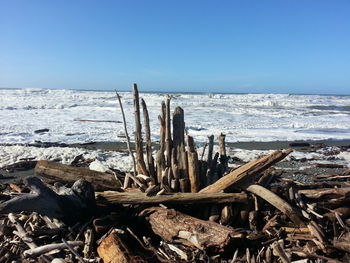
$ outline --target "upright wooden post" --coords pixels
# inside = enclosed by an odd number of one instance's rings
[[[160,146],[158,151],[157,153],[156,160],[157,168],[156,166],[157,172],[157,177],[158,183],[160,183],[162,179],[162,174],[165,169],[166,165],[166,163],[164,154],[166,147],[166,142],[165,144],[166,136],[166,105],[164,101],[162,101],[161,109],[161,113],[158,117],[158,119],[160,123],[160,143],[159,141]]]
[[[172,97],[168,96],[166,102],[166,114],[165,118],[166,132],[165,142],[166,146],[166,163],[167,167],[171,167],[171,162],[172,146],[171,131],[171,127],[170,122],[171,124],[170,117],[170,102],[171,98]]]
[[[188,174],[190,182],[191,190],[192,193],[196,193],[200,190],[199,171],[198,155],[195,149],[193,137],[192,137],[188,135],[186,136],[187,146],[188,167]]]
[[[184,139],[185,127],[184,116],[184,112],[182,108],[180,107],[176,107],[173,114],[173,145],[175,158],[173,159],[177,162],[180,174],[180,178],[188,178],[187,167],[187,158],[185,150]]]
[[[218,137],[219,150],[220,158],[219,158],[222,170],[220,176],[220,177],[227,171],[228,167],[228,159],[226,154],[225,139],[226,136],[225,135],[221,133]]]
[[[141,103],[143,111],[144,121],[146,137],[146,148],[147,162],[149,174],[151,178],[153,183],[155,184],[156,180],[155,170],[154,165],[154,160],[152,154],[152,149],[151,134],[150,129],[149,116],[146,104],[144,100],[142,99],[141,98]]]
[[[135,128],[135,148],[136,152],[137,172],[139,174],[143,174],[149,176],[144,160],[143,154],[142,137],[142,131],[140,118],[140,114],[139,95],[137,85],[135,82],[133,85],[133,98],[134,108]]]

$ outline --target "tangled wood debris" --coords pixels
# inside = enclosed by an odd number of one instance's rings
[[[209,138],[207,156],[199,159],[193,138],[185,132],[184,111],[180,107],[176,107],[170,119],[170,96],[161,104],[159,149],[153,156],[147,107],[145,101],[141,100],[147,145],[143,145],[139,94],[135,83],[133,88],[136,130],[135,135],[136,173],[100,173],[83,168],[43,161],[36,163],[35,176],[27,178],[23,185],[3,185],[0,197],[0,262],[104,262],[108,263],[131,262],[281,262],[350,262],[350,196],[349,173],[315,175],[315,183],[306,185],[280,178],[281,173],[272,166],[285,158],[292,150],[277,151],[247,163],[233,170],[229,169],[224,135],[218,136],[219,152],[214,154],[214,135]]]

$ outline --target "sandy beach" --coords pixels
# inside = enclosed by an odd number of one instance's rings
[[[264,142],[238,142],[226,144],[228,154],[230,157],[230,164],[232,168],[236,167],[259,156],[267,153],[273,150],[292,148],[297,157],[287,159],[277,164],[275,168],[281,168],[284,172],[282,176],[305,183],[311,182],[313,176],[319,174],[338,174],[349,168],[349,162],[337,157],[340,152],[349,153],[350,145],[350,140],[321,140],[319,141],[286,141]],[[0,168],[0,184],[20,182],[27,176],[33,176],[34,172],[35,160],[40,160],[40,157],[33,156],[27,164],[22,160],[20,164],[12,163]],[[126,143],[120,142],[92,142],[81,144],[68,144],[58,147],[63,150],[71,148],[95,152],[100,151],[102,155],[107,155],[112,152],[121,153],[123,159],[129,159]],[[315,163],[321,163],[340,164],[344,168],[318,168]],[[39,144],[30,144],[26,146],[44,149],[61,144],[44,143]],[[200,145],[198,151],[199,156],[203,154],[203,145]],[[124,170],[117,162],[113,168]],[[157,150],[159,146],[155,143],[152,149]],[[206,157],[205,152],[203,157],[204,161]],[[2,145],[0,147],[10,147]],[[90,165],[86,162],[85,166]],[[73,159],[77,156],[72,156]]]

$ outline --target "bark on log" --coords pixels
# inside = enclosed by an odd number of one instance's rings
[[[272,192],[265,188],[259,185],[251,185],[246,189],[250,192],[253,193],[268,202],[275,207],[285,214],[295,223],[299,225],[303,223],[299,216],[298,217],[298,212],[285,201],[281,198]]]
[[[200,182],[199,177],[200,173],[198,159],[198,155],[195,149],[193,137],[187,135],[187,147],[188,167],[188,176],[189,176],[191,192],[194,193],[198,192],[200,189]]]
[[[169,242],[179,239],[188,241],[192,245],[200,249],[215,248],[222,248],[228,244],[233,238],[242,238],[243,236],[241,233],[232,228],[223,226],[214,222],[206,221],[195,218],[179,212],[173,209],[167,209],[159,207],[154,207],[143,210],[142,214],[147,215],[147,219],[154,233],[155,233],[165,240]]]
[[[123,234],[115,230],[113,230],[107,237],[103,239],[101,243],[97,249],[98,255],[102,258],[104,263],[136,263],[148,262],[142,258],[142,256],[135,254],[135,250],[126,243],[122,238]]]
[[[135,149],[136,153],[137,173],[139,174],[143,174],[149,176],[149,173],[146,167],[143,154],[142,132],[142,125],[141,127],[140,113],[139,96],[138,89],[136,83],[134,83],[133,86],[133,100],[134,108],[135,128]]]
[[[99,191],[110,190],[120,190],[122,186],[119,181],[115,179],[114,175],[100,172],[78,167],[74,167],[67,165],[42,160],[37,163],[35,167],[35,175],[47,178],[51,180],[58,181],[64,183],[72,184],[76,181],[80,179],[85,180],[89,182],[93,185],[95,190]]]
[[[142,99],[141,98],[141,103],[143,111],[144,120],[146,139],[146,148],[147,162],[149,174],[152,179],[154,185],[156,182],[156,177],[155,173],[154,160],[152,154],[152,150],[151,133],[150,129],[149,116],[146,104],[144,100]]]
[[[208,186],[199,192],[206,193],[210,193],[219,192],[225,190],[234,186],[240,188],[245,188],[247,184],[250,185],[248,181],[252,181],[260,173],[279,161],[285,158],[293,150],[289,149],[283,152],[281,151],[276,151],[268,155],[256,160],[250,162],[229,173],[229,174],[223,177],[213,184]]]
[[[147,194],[140,192],[124,192],[107,191],[103,192],[97,192],[95,196],[96,196],[97,204],[105,205],[106,204],[172,204],[191,204],[214,203],[246,203],[248,199],[247,195],[244,192],[240,193],[208,193],[210,194],[202,193],[174,193],[155,196],[147,196]]]

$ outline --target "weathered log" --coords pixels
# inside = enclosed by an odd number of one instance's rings
[[[259,174],[274,164],[283,159],[290,153],[293,151],[289,149],[285,151],[276,151],[268,155],[256,160],[250,162],[229,173],[229,174],[223,177],[213,184],[208,186],[200,191],[204,193],[210,193],[219,192],[225,190],[234,186],[238,188],[245,188],[251,182],[247,182],[253,180]]]
[[[124,233],[123,231],[114,229],[107,237],[103,239],[101,243],[97,249],[98,255],[102,258],[104,263],[134,263],[139,262],[137,263],[148,262],[143,259],[142,255],[135,254],[135,249],[125,242]]]
[[[80,179],[86,180],[92,184],[96,190],[100,191],[109,190],[120,190],[122,186],[119,181],[116,180],[114,175],[91,170],[84,168],[78,167],[74,167],[67,165],[42,160],[37,163],[35,170],[35,175],[39,176],[63,183],[73,184],[75,182]]]
[[[139,95],[138,90],[136,83],[134,83],[133,86],[133,99],[134,109],[135,129],[135,145],[136,157],[137,173],[139,174],[143,174],[149,176],[149,173],[146,167],[143,154],[142,130],[140,115]]]
[[[198,155],[195,149],[193,137],[192,137],[188,135],[186,136],[187,142],[187,147],[188,167],[188,174],[190,182],[191,190],[192,193],[197,193],[200,189],[200,182],[199,175],[200,173],[198,159]]]
[[[157,183],[156,182],[156,177],[154,164],[154,160],[152,154],[152,148],[151,133],[150,129],[149,116],[146,104],[144,100],[142,99],[141,98],[141,103],[143,111],[144,120],[146,139],[146,150],[147,162],[149,174],[152,179],[153,184]]]
[[[251,185],[246,189],[250,192],[253,193],[271,204],[285,214],[295,223],[301,226],[302,222],[302,221],[298,215],[298,212],[284,200],[272,192],[265,188],[259,185]]]
[[[179,171],[180,175],[180,178],[188,178],[188,167],[186,154],[185,149],[185,131],[184,112],[182,108],[180,107],[176,107],[173,114],[173,149],[174,149],[173,153],[174,157],[173,158],[178,166]]]
[[[30,177],[25,179],[25,185],[32,191],[29,193],[20,195],[0,204],[0,213],[9,213],[26,211],[38,213],[53,218],[61,219],[65,224],[70,225],[75,224],[78,220],[89,218],[94,211],[95,205],[95,200],[94,191],[92,185],[88,182],[80,179],[73,184],[72,188],[67,188],[59,183],[55,184],[57,189],[57,193],[48,187],[39,179],[35,177]]]
[[[156,196],[147,196],[147,194],[140,192],[124,192],[107,191],[103,192],[97,192],[95,196],[96,196],[97,204],[162,204],[189,204],[212,203],[246,203],[248,199],[247,195],[244,192],[240,193],[170,193],[162,195]]]
[[[316,199],[326,196],[346,196],[350,194],[350,187],[344,187],[340,188],[331,188],[313,189],[309,189],[299,190],[298,193],[303,195],[307,197],[307,198]]]
[[[167,209],[159,207],[153,207],[144,210],[140,215],[147,215],[146,219],[149,223],[153,231],[163,239],[169,242],[173,242],[175,240],[183,240],[200,249],[215,248],[223,248],[232,240],[236,238],[241,238],[243,237],[242,233],[232,228],[223,226],[214,222],[206,221],[195,218],[179,212],[173,209]]]

